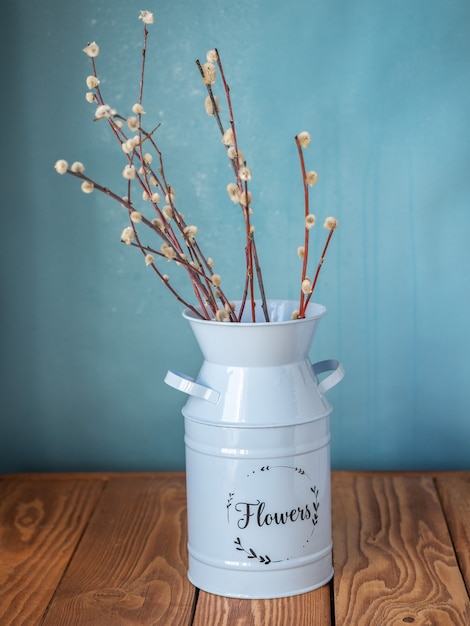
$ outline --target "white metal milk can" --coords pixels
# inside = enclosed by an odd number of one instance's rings
[[[218,595],[242,598],[275,598],[303,593],[326,584],[333,576],[331,525],[329,416],[332,409],[324,393],[339,382],[345,373],[335,359],[311,364],[308,355],[318,322],[327,310],[320,304],[311,304],[304,319],[292,321],[291,316],[297,305],[295,301],[268,300],[270,321],[231,323],[201,320],[190,311],[184,311],[205,359],[196,380],[169,370],[164,382],[190,395],[184,407],[188,524],[188,579],[199,588]],[[320,381],[321,373],[329,373]]]

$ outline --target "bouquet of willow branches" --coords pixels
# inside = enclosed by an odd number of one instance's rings
[[[128,214],[129,223],[122,232],[121,241],[140,250],[147,264],[156,274],[163,284],[179,301],[203,319],[236,322],[240,320],[247,305],[251,309],[251,320],[255,321],[256,296],[259,297],[265,320],[269,321],[262,275],[252,222],[252,194],[249,188],[252,174],[238,143],[229,86],[226,80],[219,52],[215,49],[208,52],[205,63],[196,62],[207,92],[204,109],[216,121],[234,178],[226,187],[230,200],[239,206],[244,223],[246,271],[243,293],[237,310],[227,295],[220,274],[216,273],[213,259],[205,255],[198,242],[198,226],[188,223],[176,204],[174,187],[170,185],[166,175],[163,156],[156,139],[156,128],[146,130],[142,125],[145,112],[143,101],[148,28],[154,21],[153,13],[141,10],[139,17],[143,23],[143,45],[139,95],[132,109],[132,115],[124,116],[109,105],[103,97],[95,60],[99,53],[99,46],[93,41],[82,50],[90,57],[92,73],[86,79],[88,91],[85,98],[96,106],[94,121],[102,120],[108,124],[121,148],[125,162],[122,173],[126,186],[126,196],[116,193],[88,176],[82,163],[76,161],[70,165],[63,159],[56,161],[55,168],[59,174],[69,174],[81,180],[81,188],[86,194],[96,190],[114,199]],[[337,220],[332,217],[326,218],[324,225],[328,233],[312,280],[307,275],[310,230],[315,223],[315,216],[309,212],[309,188],[317,182],[317,173],[306,169],[303,152],[310,142],[310,134],[304,131],[294,136],[298,151],[304,191],[304,242],[296,249],[302,265],[299,287],[299,305],[292,317],[303,318],[315,287]],[[187,274],[195,296],[195,304],[187,301],[172,284],[170,278],[161,268],[161,261],[173,263]],[[220,100],[214,92],[218,72],[228,117],[228,124],[222,122]],[[143,238],[143,230],[153,235],[158,244],[148,244]]]

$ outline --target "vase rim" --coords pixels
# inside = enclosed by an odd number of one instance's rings
[[[196,322],[204,324],[208,323],[219,326],[234,326],[238,327],[242,326],[246,327],[251,326],[271,326],[288,324],[292,323],[301,324],[323,317],[327,311],[325,306],[316,302],[309,303],[306,317],[299,319],[286,318],[282,319],[276,319],[280,309],[281,310],[290,314],[298,307],[298,300],[278,299],[268,299],[267,303],[270,316],[275,318],[267,322],[263,319],[254,322],[250,320],[231,323],[215,320],[209,320],[198,317],[192,310],[188,308],[183,311],[182,316],[190,322]],[[262,314],[261,301],[256,300],[257,311]],[[249,301],[246,301],[245,314],[249,314],[250,306]],[[235,301],[236,308],[240,305],[241,301]]]

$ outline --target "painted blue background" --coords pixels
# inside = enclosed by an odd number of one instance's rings
[[[469,344],[468,319],[470,255],[470,4],[465,0],[299,0],[295,2],[150,0],[145,6],[132,0],[7,1],[2,9],[1,39],[3,66],[2,108],[1,367],[0,471],[99,470],[159,470],[184,468],[182,408],[185,398],[162,383],[168,367],[195,375],[202,359],[176,301],[171,300],[143,264],[140,254],[118,242],[126,220],[119,207],[98,194],[84,195],[74,179],[57,176],[52,166],[58,158],[83,161],[89,173],[121,193],[123,156],[102,124],[92,123],[93,107],[84,100],[89,61],[81,51],[87,41],[97,40],[102,50],[97,62],[107,100],[114,107],[127,111],[136,99],[141,43],[140,8],[155,11],[156,25],[150,27],[148,81],[145,103],[149,124],[163,122],[159,135],[171,184],[177,189],[179,208],[199,226],[202,237],[236,299],[242,279],[241,224],[224,190],[230,176],[215,125],[203,110],[204,91],[194,61],[218,46],[232,89],[240,141],[254,174],[252,183],[258,243],[270,297],[295,297],[299,266],[295,251],[301,240],[302,193],[293,136],[308,129],[314,138],[306,154],[308,167],[319,171],[319,182],[312,195],[313,210],[320,218],[333,214],[341,220],[318,287],[317,300],[328,306],[328,316],[321,322],[311,359],[340,358],[348,375],[329,395],[335,407],[331,422],[333,467],[382,469],[469,468],[470,443]]]

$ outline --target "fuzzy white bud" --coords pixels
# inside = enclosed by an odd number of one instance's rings
[[[138,211],[134,211],[130,213],[130,218],[133,223],[138,223],[142,222],[142,217],[143,219],[142,213]]]
[[[135,178],[136,172],[135,166],[131,164],[127,164],[124,168],[122,172],[122,176],[126,179],[130,180]]]
[[[85,193],[92,193],[94,189],[94,184],[90,181],[85,180],[81,185],[81,190]]]
[[[83,173],[85,170],[83,163],[76,161],[77,162],[73,162],[70,168],[72,172],[79,173]]]
[[[247,194],[244,190],[240,195],[239,201],[241,205],[245,207],[249,206],[252,202],[252,194],[249,190]]]
[[[241,180],[246,181],[251,180],[252,175],[251,172],[250,168],[249,168],[245,166],[239,169],[239,176]]]
[[[214,106],[212,100],[210,96],[206,96],[204,104],[205,108],[207,114],[212,116],[216,113],[214,112],[220,112],[220,106],[218,98],[214,95],[214,100],[216,111],[214,111]]]
[[[206,57],[207,61],[211,63],[214,63],[218,61],[218,55],[216,50],[214,49],[207,51]]]
[[[233,146],[234,142],[234,136],[232,128],[230,126],[224,133],[221,140],[224,145],[229,146]]]
[[[86,84],[89,90],[97,87],[100,83],[99,79],[95,76],[93,75],[89,75],[91,76],[87,76],[86,80]]]
[[[173,260],[176,256],[176,252],[173,247],[166,243],[162,243],[161,250],[163,254],[169,261]]]
[[[229,183],[226,188],[227,192],[229,196],[232,201],[233,202],[237,204],[240,202],[240,191],[238,187],[235,183]]]
[[[302,132],[298,134],[296,138],[299,145],[304,148],[308,146],[311,142],[311,138],[310,134],[306,131],[302,131]]]
[[[90,42],[83,50],[83,52],[87,54],[90,57],[97,57],[99,53],[99,46],[95,43],[97,42]]]
[[[310,230],[314,225],[316,221],[316,219],[315,215],[311,214],[310,214],[305,217],[305,228],[308,230]]]
[[[164,205],[162,209],[162,212],[166,219],[169,220],[173,218],[173,210],[171,206],[169,205]]]
[[[316,183],[318,179],[318,175],[317,172],[312,170],[307,172],[305,177],[305,181],[309,186],[313,187]]]
[[[109,105],[105,104],[98,106],[95,113],[95,118],[98,119],[109,118],[116,114],[116,110],[111,108]]]
[[[152,218],[152,225],[159,230],[164,230],[164,225],[162,221],[158,218],[154,218],[153,220]]]
[[[130,245],[132,242],[134,238],[134,231],[132,227],[128,226],[129,227],[124,228],[121,234],[121,241],[128,245]]]
[[[190,226],[186,226],[183,231],[186,236],[191,238],[195,237],[198,231],[198,227],[193,225],[188,225]]]
[[[219,322],[229,322],[230,318],[229,312],[227,310],[223,309],[219,309],[216,313],[215,319]]]
[[[216,80],[216,69],[214,64],[210,62],[206,62],[202,67],[203,77],[204,83],[210,85],[214,84]]]
[[[221,283],[221,279],[220,275],[216,274],[213,274],[211,277],[211,281],[213,286],[215,287],[219,287]]]
[[[56,162],[54,166],[54,167],[57,173],[61,175],[66,173],[68,168],[68,164],[66,160],[61,159],[57,161]]]
[[[134,132],[138,130],[139,128],[139,122],[137,117],[133,116],[129,116],[126,120],[127,125],[130,130]]]
[[[327,230],[332,230],[336,229],[338,225],[338,221],[336,218],[332,217],[327,217],[324,223],[324,228],[329,229]]]
[[[144,24],[149,25],[154,23],[154,14],[151,12],[147,10],[142,10],[139,15],[139,19],[141,19]]]

